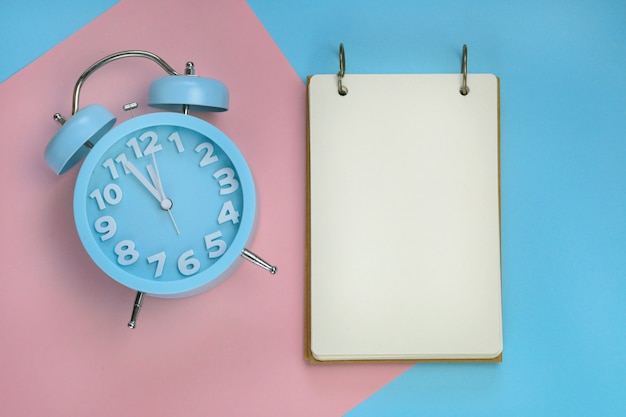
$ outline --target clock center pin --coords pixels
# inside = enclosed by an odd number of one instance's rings
[[[164,198],[160,203],[160,205],[161,209],[166,210],[166,211],[171,209],[173,207],[173,203],[171,199],[167,198]]]

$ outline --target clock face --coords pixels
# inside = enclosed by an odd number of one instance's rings
[[[256,206],[254,185],[247,163],[235,145],[217,128],[195,117],[176,113],[152,113],[134,118],[116,127],[105,135],[88,154],[78,175],[74,197],[75,220],[81,241],[94,262],[107,274],[127,287],[160,297],[179,297],[196,294],[222,282],[241,259],[240,254],[252,235]]]

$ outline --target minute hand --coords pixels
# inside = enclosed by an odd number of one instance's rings
[[[132,163],[128,161],[124,161],[124,165],[140,182],[157,200],[157,201],[161,202],[162,200],[161,196],[159,192],[154,185],[150,183]]]

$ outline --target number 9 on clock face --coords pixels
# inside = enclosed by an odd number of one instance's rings
[[[88,155],[79,173],[74,194],[74,213],[79,236],[89,255],[103,271],[120,283],[134,290],[162,297],[183,297],[204,291],[222,282],[236,265],[253,232],[256,208],[256,194],[250,170],[242,154],[223,132],[203,120],[183,114],[162,112],[139,116],[121,124],[106,134]]]

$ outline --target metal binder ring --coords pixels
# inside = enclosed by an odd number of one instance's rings
[[[468,54],[467,49],[468,49],[466,44],[464,44],[463,47],[462,64],[462,68],[461,70],[463,78],[463,82],[459,92],[463,95],[467,95],[469,92],[469,88],[467,84],[467,56]]]
[[[339,53],[340,69],[338,73],[338,93],[343,96],[348,93],[347,87],[343,85],[343,78],[345,74],[345,53],[343,43],[340,43]]]

